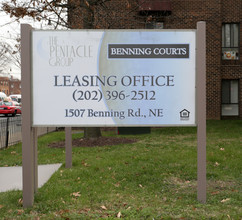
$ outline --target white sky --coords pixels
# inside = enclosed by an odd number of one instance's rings
[[[19,22],[21,23],[16,22],[12,22],[14,21],[14,18],[10,18],[10,16],[6,15],[0,8],[0,41],[3,42],[7,42],[11,44],[13,46],[17,43],[16,40],[15,40],[20,33],[20,24],[22,23],[26,23],[31,25],[36,28],[42,28],[41,25],[42,24],[38,22],[34,22],[30,19],[23,19]],[[8,74],[12,75],[16,78],[21,78],[21,74],[20,69],[17,68],[13,65],[9,65],[11,66],[6,67],[6,71],[5,69],[4,74]],[[0,0],[0,4],[3,2],[7,1],[5,0]]]
[[[3,42],[7,42],[11,44],[12,45],[14,45],[16,41],[12,39],[16,39],[17,34],[18,36],[19,30],[18,32],[19,27],[18,27],[19,25],[15,23],[9,24],[11,21],[10,17],[5,14],[6,13],[0,12],[0,41]],[[9,74],[13,75],[15,77],[20,78],[20,70],[19,70],[13,66],[8,66],[3,73],[6,74],[6,73]],[[10,72],[10,67],[13,70],[11,71]]]

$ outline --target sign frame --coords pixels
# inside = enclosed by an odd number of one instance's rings
[[[138,117],[134,116],[134,113],[130,114],[133,117],[129,116],[129,111],[132,111],[132,106],[130,107],[127,105],[131,103],[131,101],[127,102],[120,101],[121,105],[120,103],[119,109],[113,109],[111,104],[113,104],[113,106],[117,105],[117,104],[109,102],[105,97],[104,93],[107,92],[102,87],[100,92],[102,95],[104,100],[104,104],[107,108],[103,110],[104,109],[88,109],[88,107],[84,107],[91,101],[81,101],[83,102],[78,104],[81,106],[85,106],[81,108],[83,109],[79,109],[75,107],[69,107],[69,105],[73,106],[77,103],[72,104],[74,103],[69,104],[67,108],[60,106],[63,108],[59,110],[61,111],[74,110],[75,112],[77,111],[78,115],[82,114],[84,112],[80,112],[80,110],[84,110],[85,111],[84,116],[86,117],[80,118],[64,118],[64,116],[61,118],[52,122],[53,118],[58,114],[58,109],[56,109],[54,115],[52,114],[49,119],[47,117],[45,122],[41,122],[44,120],[43,119],[42,115],[45,110],[46,109],[40,109],[41,105],[39,103],[43,103],[43,99],[42,101],[37,101],[37,98],[38,100],[40,96],[36,95],[34,95],[35,93],[40,91],[40,87],[36,88],[40,83],[41,79],[39,79],[43,76],[38,76],[40,78],[35,80],[38,74],[34,72],[42,71],[33,65],[36,63],[40,66],[38,67],[44,66],[34,61],[38,58],[38,62],[42,58],[37,57],[37,52],[36,51],[37,46],[35,46],[37,39],[33,44],[33,35],[32,38],[32,42],[31,40],[32,48],[32,68],[31,76],[32,82],[32,88],[31,92],[32,98],[32,125],[33,127],[52,126],[66,126],[77,127],[81,126],[86,127],[118,127],[116,126],[123,127],[136,127],[140,126],[145,127],[162,126],[166,127],[173,126],[197,126],[196,101],[197,75],[196,77],[196,29],[187,30],[187,29],[183,30],[169,29],[163,29],[158,31],[156,30],[143,30],[137,29],[129,30],[131,29],[125,30],[75,30],[68,31],[68,37],[69,36],[74,35],[79,33],[84,34],[82,33],[89,35],[93,33],[111,34],[117,34],[118,37],[120,32],[120,34],[124,33],[128,33],[129,35],[137,33],[140,33],[144,35],[147,34],[151,33],[154,35],[153,33],[165,34],[169,36],[170,33],[171,37],[173,34],[176,35],[182,34],[186,36],[186,34],[191,34],[188,36],[193,39],[189,41],[185,40],[181,40],[187,42],[191,47],[191,43],[193,44],[191,48],[190,49],[189,53],[191,53],[192,58],[188,56],[188,60],[193,59],[192,63],[191,64],[189,63],[191,66],[192,71],[188,71],[190,75],[195,74],[191,77],[194,77],[193,80],[182,87],[182,91],[181,88],[178,89],[176,85],[171,90],[171,86],[169,89],[164,87],[156,88],[155,89],[157,94],[158,89],[162,89],[160,90],[165,92],[167,91],[173,94],[173,95],[169,96],[171,97],[175,100],[175,96],[174,94],[177,90],[177,94],[182,94],[184,95],[179,98],[179,102],[184,102],[183,98],[187,103],[188,99],[191,104],[189,104],[190,108],[192,108],[192,111],[187,106],[186,108],[186,103],[183,107],[181,103],[179,105],[182,107],[178,107],[177,112],[174,118],[174,115],[169,116],[171,108],[173,112],[174,106],[169,106],[171,102],[167,101],[164,97],[165,102],[166,103],[159,107],[157,103],[161,103],[163,98],[162,96],[158,96],[159,100],[160,101],[155,104],[156,108],[148,109],[149,103],[153,103],[150,101],[145,101],[141,100],[142,104],[139,105],[143,107],[137,108],[137,110],[139,115]],[[99,113],[105,112],[105,114],[113,111],[118,113],[122,113],[125,112],[125,122],[122,121],[112,117],[104,118],[99,117],[93,118],[89,115],[89,110],[93,110],[95,113]],[[46,31],[34,30],[30,33],[37,35],[36,36],[35,40],[40,34],[44,35],[48,33],[56,33],[57,36],[63,33],[67,33],[66,31]],[[180,73],[182,68],[179,68],[181,69],[175,71],[179,71],[178,73],[174,73],[178,76],[172,76],[175,77],[171,80],[176,80],[176,83],[178,83],[180,88],[183,82],[181,78],[184,73],[187,69],[186,70],[182,70],[182,74]],[[153,61],[151,62],[154,62],[158,65],[164,65],[167,61],[167,57],[163,58],[161,61],[160,57],[155,58],[151,57]],[[180,60],[181,65],[187,65],[188,61],[184,64],[182,64],[186,61],[187,57],[183,58],[172,57],[176,59],[171,60],[170,58],[170,63],[173,64],[173,60],[175,62],[179,62]],[[148,110],[150,110],[153,114],[153,110],[156,111],[162,111],[161,116],[156,117],[150,117],[150,111],[148,116]],[[180,112],[184,111],[184,110],[188,111],[187,109],[189,109],[189,114],[188,112],[189,115],[190,111],[192,116],[188,117],[182,117]],[[186,93],[187,94],[189,95],[193,94],[193,96],[191,102],[187,97],[186,101],[184,97]],[[127,58],[122,58],[118,57],[118,59],[116,58],[115,62],[117,62],[117,60],[121,62],[126,62]],[[57,79],[59,79],[56,77],[65,77],[61,74],[57,76],[55,74],[55,85],[58,85]],[[62,89],[62,94],[64,94],[70,88],[64,87]],[[146,91],[141,91],[144,92],[151,92],[151,87],[145,87]],[[137,64],[138,60],[136,56],[136,58],[129,58],[129,59],[131,63],[134,59]],[[139,63],[145,62],[143,58],[144,58],[148,59],[146,58],[148,57],[143,57],[139,59]],[[57,90],[53,86],[52,90],[50,90],[49,94],[54,92]],[[125,92],[125,88],[123,85],[121,92]],[[74,92],[72,96],[70,93],[68,100],[69,101],[74,94]],[[189,87],[190,91],[183,92],[183,90],[187,90],[187,87]],[[120,77],[120,79],[123,75],[116,74],[115,76]],[[178,99],[176,99],[177,100],[172,102],[177,105]],[[55,70],[51,69],[52,70],[48,70],[48,72],[55,72]],[[124,109],[120,110],[120,106],[125,106]],[[85,93],[88,89],[82,88],[82,89]],[[126,98],[131,94],[127,93],[125,94]],[[81,73],[78,72],[76,76],[81,76]],[[176,45],[182,45],[182,43],[177,44],[177,42],[173,44]],[[46,86],[45,89],[50,89],[50,86]],[[137,89],[132,91],[130,92],[138,92]],[[77,90],[74,91],[81,92],[83,91],[79,90],[75,89]],[[95,73],[98,77],[99,72]],[[51,78],[47,78],[50,79],[45,81],[51,81]],[[158,44],[149,44],[152,46]],[[171,120],[175,120],[175,122],[170,122]],[[48,94],[46,93],[46,95],[42,97],[46,97]],[[143,113],[143,109],[145,109],[145,113]],[[49,116],[45,113],[45,117]],[[192,120],[192,122],[188,122],[188,120]],[[194,34],[195,36],[191,37],[192,36],[189,36]],[[92,101],[93,105],[92,106],[96,105]],[[112,60],[115,58],[108,58]],[[147,75],[143,76],[141,77],[147,77]],[[49,99],[52,100],[53,96]],[[99,120],[101,120],[102,118],[102,122],[98,121]],[[107,123],[106,121],[110,120],[109,119],[111,120]],[[33,52],[33,46],[35,50]],[[162,61],[163,61],[163,64],[160,64]],[[159,123],[158,120],[162,120]],[[68,117],[67,114],[66,112],[66,117]],[[152,64],[152,69],[154,68]],[[163,44],[166,45],[170,45],[168,44]],[[40,107],[35,107],[35,106],[39,106]],[[90,121],[94,121],[95,122],[90,122]],[[124,45],[128,45],[130,44],[126,44]],[[149,56],[149,60],[151,60],[150,58]],[[45,72],[47,71],[43,71],[41,72]],[[179,79],[178,81],[178,77],[180,77]],[[191,86],[188,84],[192,84]],[[179,119],[179,115],[180,113],[180,117]],[[114,122],[110,122],[112,120]],[[165,68],[164,73],[166,70]],[[60,71],[59,69],[57,72]],[[60,87],[59,90],[57,91],[60,91]],[[56,102],[59,103],[59,101]],[[108,46],[110,45],[109,43]],[[176,65],[171,65],[174,66]],[[166,67],[167,68],[170,66]],[[91,91],[94,92],[96,91]],[[137,106],[137,101],[136,104]],[[165,110],[164,108],[165,105]],[[40,112],[39,114],[37,113]],[[144,117],[146,118],[141,118]],[[84,121],[86,122],[81,122]],[[48,73],[47,76],[48,77]]]
[[[31,85],[31,39],[32,27],[27,24],[21,24],[21,64],[22,86],[22,146],[23,192],[23,207],[25,208],[32,207],[34,202],[34,195],[37,191],[38,187],[38,174],[37,151],[37,127],[33,127],[32,120],[32,110]],[[196,100],[197,128],[197,200],[202,203],[206,203],[206,22],[201,21],[197,22],[196,37],[196,68],[197,76],[196,83],[197,81]],[[71,126],[66,127],[66,168],[70,168],[72,166],[71,149]]]

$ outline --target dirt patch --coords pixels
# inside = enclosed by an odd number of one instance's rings
[[[72,141],[72,145],[75,147],[93,147],[104,146],[108,146],[124,144],[129,144],[137,142],[137,140],[135,139],[126,138],[116,137],[100,137],[96,139],[76,139]],[[62,141],[58,142],[54,142],[48,145],[49,147],[56,148],[64,148],[65,146],[65,141]]]

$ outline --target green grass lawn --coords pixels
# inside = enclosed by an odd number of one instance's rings
[[[42,136],[38,141],[38,164],[63,163],[63,165],[39,191],[35,196],[33,208],[23,209],[22,204],[22,191],[12,191],[0,193],[0,219],[101,219],[105,218],[112,219],[202,219],[242,219],[241,200],[242,202],[241,189],[242,177],[241,173],[242,161],[241,153],[242,143],[242,121],[236,120],[226,120],[222,121],[207,121],[207,204],[202,204],[197,201],[197,159],[196,128],[189,127],[185,128],[153,128],[151,134],[132,136],[125,136],[138,139],[137,143],[112,146],[98,147],[73,147],[73,167],[65,170],[65,150],[61,148],[49,148],[47,143],[64,140],[64,132],[58,132]],[[21,144],[0,151],[0,166],[8,166],[21,165]],[[103,132],[103,136],[115,136],[114,132]],[[80,138],[83,134],[73,134],[73,138]]]

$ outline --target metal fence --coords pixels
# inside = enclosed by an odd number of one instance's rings
[[[21,130],[22,122],[22,118],[21,116],[18,116],[14,117],[0,118],[0,149],[3,148],[16,144],[22,141],[22,134]],[[48,128],[42,127],[37,129],[38,137],[47,133],[52,132],[57,130],[58,129],[54,127]]]

